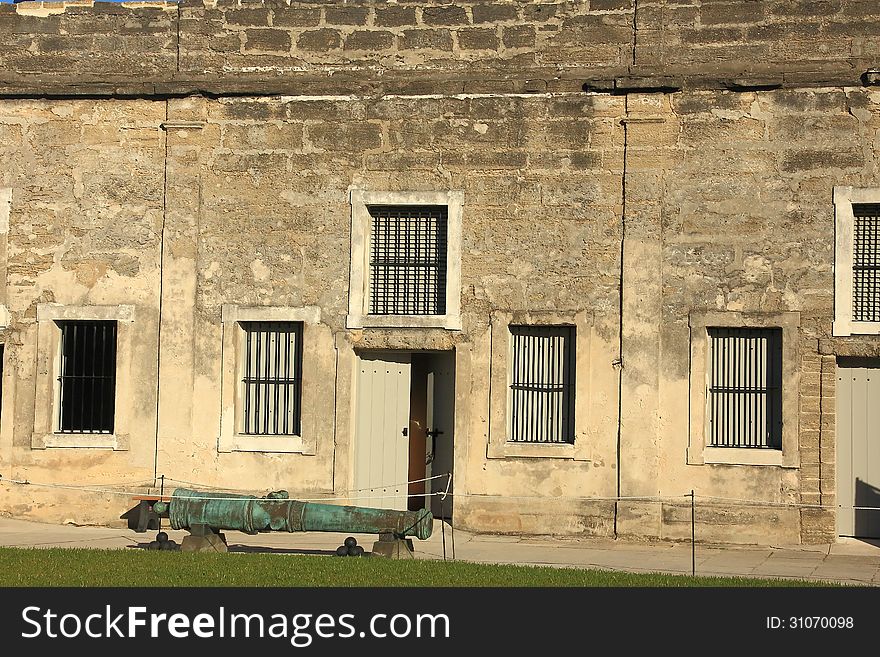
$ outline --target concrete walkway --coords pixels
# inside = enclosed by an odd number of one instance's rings
[[[542,537],[517,537],[470,534],[435,521],[434,533],[428,541],[415,541],[416,558],[436,559],[453,558],[466,561],[588,568],[618,571],[687,574],[691,572],[691,547],[689,543],[616,541],[604,539],[573,539]],[[880,587],[880,541],[841,539],[838,543],[810,546],[744,546],[696,544],[696,574],[701,575],[794,578]],[[127,529],[44,524],[0,517],[0,546],[113,548],[121,549],[142,547],[155,538],[155,531],[141,534]],[[298,554],[333,554],[348,534],[307,532],[294,534],[269,533],[253,536],[229,531],[227,538],[231,552],[250,552],[257,551]],[[354,535],[369,552],[376,535]],[[170,537],[180,542],[187,533],[183,531],[168,531]]]

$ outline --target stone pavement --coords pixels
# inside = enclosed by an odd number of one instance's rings
[[[691,545],[687,543],[536,537],[520,537],[472,534],[435,521],[434,533],[428,541],[414,541],[417,558],[433,559],[454,558],[465,561],[587,568],[618,571],[687,574],[691,573]],[[696,573],[700,575],[795,578],[880,587],[880,541],[842,539],[832,544],[805,546],[750,546],[696,544]],[[140,533],[120,528],[45,524],[0,517],[0,546],[47,547],[73,547],[129,549],[144,545],[155,538],[155,532]],[[251,536],[237,532],[227,532],[227,538],[231,552],[259,551],[298,554],[333,554],[348,534],[308,532],[294,534],[270,533]],[[359,544],[369,551],[376,536],[355,534]],[[180,542],[187,532],[168,530],[169,536]]]

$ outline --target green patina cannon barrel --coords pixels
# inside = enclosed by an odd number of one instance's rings
[[[427,509],[416,511],[402,511],[305,502],[288,499],[287,491],[278,491],[262,497],[223,493],[206,492],[177,488],[167,506],[167,513],[173,529],[188,529],[195,525],[204,525],[215,529],[236,530],[251,534],[266,531],[332,531],[358,533],[392,534],[399,538],[413,536],[423,540],[429,538],[432,532],[433,516]],[[165,504],[153,507],[157,512],[165,514]]]

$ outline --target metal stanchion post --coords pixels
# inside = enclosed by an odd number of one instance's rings
[[[446,552],[445,529],[445,500],[442,495],[440,499],[441,515],[441,528],[442,540],[443,556],[443,560],[446,561]]]
[[[692,488],[690,495],[691,499],[691,534],[692,556],[692,576],[695,576],[695,493]]]

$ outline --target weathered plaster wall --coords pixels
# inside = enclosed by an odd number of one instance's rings
[[[819,356],[818,341],[830,338],[833,305],[834,242],[832,192],[833,185],[874,186],[880,176],[876,139],[880,125],[880,94],[861,88],[822,88],[806,90],[749,93],[705,92],[674,96],[666,120],[675,136],[663,193],[663,319],[658,336],[664,365],[665,418],[660,455],[670,482],[689,481],[700,490],[737,491],[748,499],[779,502],[834,505],[834,359]],[[799,469],[734,466],[686,466],[680,456],[686,445],[686,395],[689,349],[688,310],[800,312],[800,365],[799,416],[785,421],[798,421]],[[803,537],[827,537],[833,533],[828,511],[803,510]],[[870,338],[862,340],[877,354],[880,343]]]
[[[746,80],[779,81],[810,86],[825,83],[857,84],[864,70],[874,65],[880,46],[879,11],[874,0],[602,0],[475,2],[365,0],[355,5],[337,0],[216,0],[183,0],[178,3],[29,2],[0,7],[0,32],[7,36],[0,45],[0,93],[28,89],[37,94],[53,89],[80,93],[87,86],[101,95],[273,89],[279,93],[377,91],[395,92],[530,91],[577,90],[585,82],[606,90],[646,87],[735,85]]]
[[[152,479],[155,438],[156,346],[159,239],[162,224],[164,148],[159,126],[165,107],[155,102],[114,100],[99,104],[85,100],[47,101],[11,100],[0,103],[0,187],[12,188],[7,252],[6,302],[13,319],[6,333],[4,397],[13,412],[3,414],[12,427],[4,427],[5,453],[16,466],[2,473],[8,478],[20,475],[61,484],[91,479],[104,482]],[[32,449],[37,353],[36,307],[40,302],[82,306],[134,305],[137,332],[131,373],[139,394],[119,401],[119,412],[125,414],[131,430],[129,451],[50,449]],[[97,518],[88,508],[64,509],[69,493],[47,496],[44,491],[29,491],[6,505],[9,512],[25,515]]]
[[[456,518],[463,526],[492,531],[686,537],[689,506],[583,500],[579,497],[710,495],[776,503],[834,504],[834,353],[875,354],[875,341],[832,340],[833,185],[877,185],[878,100],[863,74],[880,58],[880,11],[874,1],[587,0],[576,2],[217,2],[185,0],[179,4],[79,5],[47,2],[0,6],[0,185],[13,191],[8,239],[6,362],[0,456],[4,476],[95,484],[146,481],[156,473],[212,485],[322,495],[350,487],[354,350],[364,348],[457,350]],[[688,314],[700,310],[800,312],[799,467],[687,465],[690,387]],[[351,189],[465,191],[462,255],[462,332],[346,330]],[[316,379],[334,410],[317,409],[316,454],[219,453],[223,305],[318,307]],[[589,368],[578,373],[591,414],[589,459],[489,458],[491,312],[590,312]],[[37,379],[36,304],[135,305],[137,332],[131,373],[141,394],[119,401],[135,425],[128,450],[31,449]],[[792,507],[724,507],[700,507],[701,537],[714,540],[826,540],[835,533],[831,513]],[[126,500],[29,489],[4,502],[2,510],[30,517],[107,521],[122,511]]]
[[[486,338],[490,310],[590,310],[595,313],[595,405],[604,409],[615,394],[616,377],[606,353],[615,343],[620,199],[621,133],[613,118],[622,108],[621,99],[577,94],[549,97],[460,96],[456,97],[228,99],[207,104],[207,121],[199,136],[205,155],[197,312],[196,373],[204,377],[203,400],[219,395],[219,308],[224,302],[245,305],[320,306],[327,329],[342,333],[348,308],[348,260],[351,214],[349,188],[396,191],[462,189],[466,198],[462,263],[462,334],[439,344],[425,339],[423,332],[368,330],[351,333],[343,347],[446,348],[482,335],[474,347],[476,395],[488,395],[489,345]],[[483,494],[550,494],[572,487],[608,494],[610,464],[556,463],[548,477],[536,473],[547,468],[533,462],[486,462],[482,458],[467,463]],[[278,483],[308,489],[311,476],[318,491],[331,491],[332,435],[319,435],[318,463],[310,456],[284,456],[275,472]],[[222,455],[218,461],[205,462],[210,444],[192,454],[202,470],[216,462],[216,475],[227,485],[266,481],[267,473],[254,466],[255,455]],[[475,454],[488,434],[484,410],[469,421]],[[600,442],[613,435],[614,414],[605,410],[594,432]],[[345,486],[350,470],[339,453],[336,470],[337,486]],[[350,444],[352,435],[342,433],[336,441]]]

